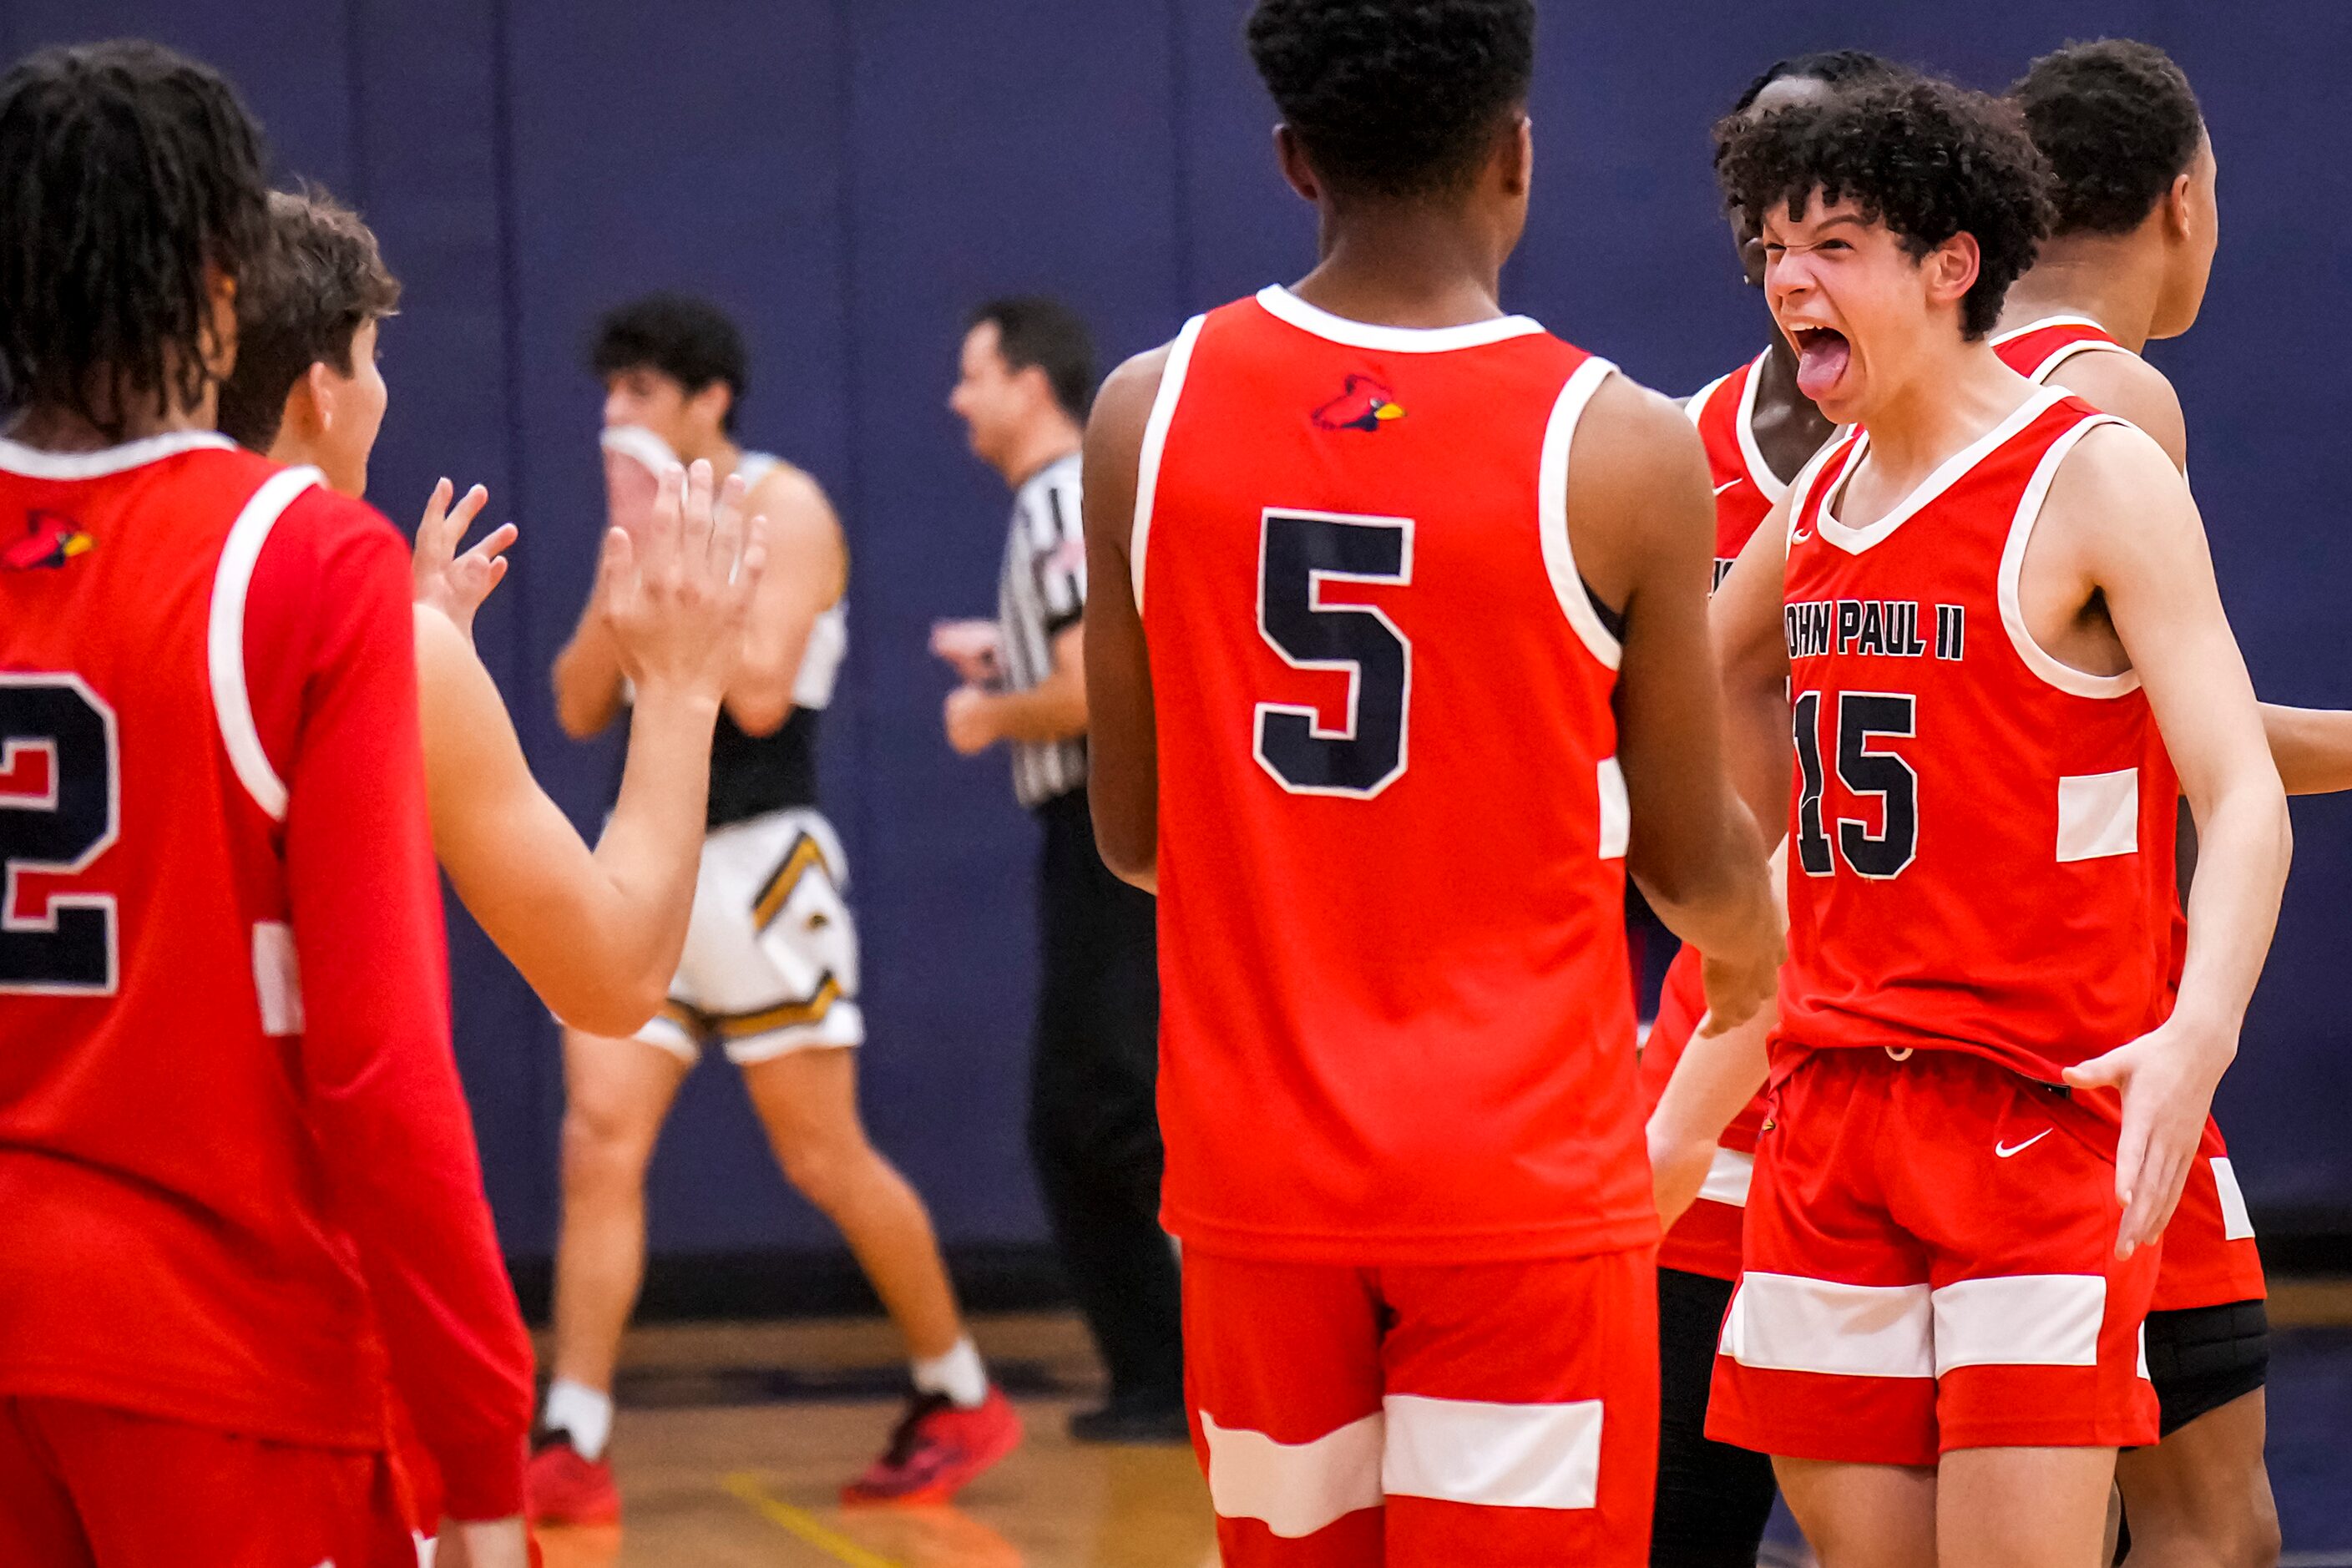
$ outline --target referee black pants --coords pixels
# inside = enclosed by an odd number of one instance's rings
[[[1162,1153],[1156,1106],[1159,994],[1155,900],[1113,876],[1097,851],[1085,789],[1056,795],[1035,811],[1045,831],[1039,886],[1043,977],[1033,1037],[1029,1144],[1057,1249],[1068,1283],[1109,1373],[1112,1402],[1122,1410],[1183,1407],[1180,1276],[1173,1250],[1158,1220]]]

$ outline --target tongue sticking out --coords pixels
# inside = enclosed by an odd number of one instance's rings
[[[1800,391],[1808,398],[1818,401],[1832,388],[1847,368],[1851,355],[1850,342],[1842,333],[1823,329],[1805,332],[1798,348],[1799,359],[1797,380]]]

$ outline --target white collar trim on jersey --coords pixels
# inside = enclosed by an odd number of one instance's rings
[[[2038,390],[2000,423],[1967,447],[1948,458],[1884,516],[1865,528],[1853,528],[1838,521],[1832,510],[1843,500],[1845,488],[1866,457],[1870,435],[1864,429],[1832,479],[1820,508],[1817,527],[1822,540],[1855,555],[1882,542],[2053,405],[2070,395],[2063,390],[2045,387]]]
[[[1745,380],[1735,421],[1738,444],[1750,480],[1771,505],[1778,505],[1787,495],[1789,486],[1779,479],[1764,458],[1751,427],[1765,361],[1769,353],[1769,349],[1752,363]]]
[[[1994,347],[2038,331],[2061,326],[2080,326],[2088,327],[2112,337],[2111,333],[2105,324],[2088,316],[2076,313],[2063,313],[2042,318],[1995,336],[1990,342]]]
[[[174,431],[94,451],[50,452],[0,437],[0,470],[36,479],[71,480],[105,477],[189,451],[210,448],[235,449],[235,443],[216,431]]]
[[[1511,315],[1453,327],[1419,329],[1359,321],[1338,316],[1305,301],[1280,285],[1270,285],[1256,294],[1257,302],[1275,317],[1314,335],[1345,346],[1389,353],[1430,353],[1475,347],[1543,331],[1541,324],[1524,315]]]

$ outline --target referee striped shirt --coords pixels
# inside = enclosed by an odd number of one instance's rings
[[[1085,544],[1080,506],[1081,457],[1075,451],[1033,475],[1016,493],[999,584],[1000,664],[1006,689],[1034,689],[1052,672],[1054,637],[1081,621],[1086,590]],[[1086,784],[1087,769],[1086,741],[1079,737],[1046,743],[1015,742],[1011,748],[1015,795],[1023,805],[1033,808]]]

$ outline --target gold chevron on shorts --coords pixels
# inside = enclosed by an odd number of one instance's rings
[[[769,1033],[810,1026],[821,1022],[843,995],[843,986],[830,970],[824,974],[814,993],[807,998],[749,1013],[717,1016],[711,1022],[721,1040],[737,1040]]]
[[[814,866],[837,884],[838,877],[815,837],[804,830],[798,833],[776,870],[772,874],[752,903],[755,931],[764,931],[779,914],[803,877]]]

